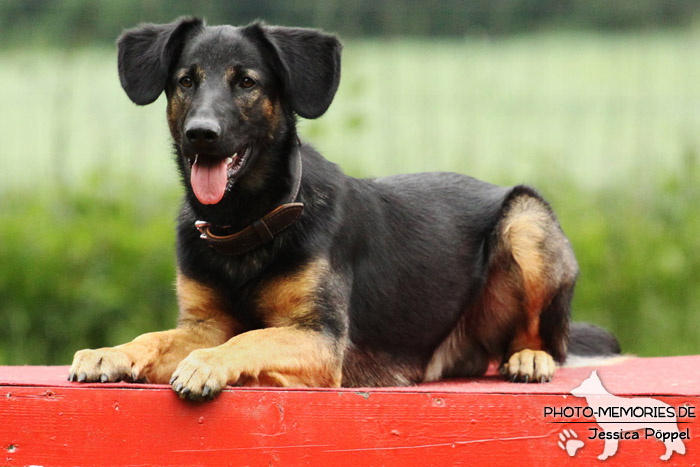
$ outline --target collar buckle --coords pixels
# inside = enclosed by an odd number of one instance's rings
[[[209,230],[210,225],[208,222],[204,221],[196,221],[195,223],[195,227],[199,230],[201,239],[208,239],[209,237]]]

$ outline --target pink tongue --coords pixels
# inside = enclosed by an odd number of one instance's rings
[[[191,184],[195,195],[202,204],[217,204],[224,196],[228,181],[227,172],[227,161],[223,160],[212,163],[203,162],[199,157],[192,166],[191,175]]]

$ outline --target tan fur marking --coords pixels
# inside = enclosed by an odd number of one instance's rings
[[[326,338],[317,332],[289,327],[282,328],[268,328],[240,335],[230,341],[231,348],[237,356],[236,361],[230,366],[235,367],[236,363],[241,367],[241,375],[245,377],[240,383],[250,386],[264,385],[283,386],[302,386],[339,387],[341,382],[341,361],[334,349],[330,338]]]
[[[262,104],[262,109],[263,115],[268,121],[272,121],[275,117],[275,109],[272,104],[270,100],[268,98],[264,98]]]
[[[326,259],[319,259],[308,264],[304,268],[290,276],[276,278],[263,284],[258,295],[257,306],[265,323],[269,326],[287,326],[296,324],[313,318],[314,310],[314,301],[317,289],[324,272],[327,271],[328,265]]]
[[[233,319],[226,312],[222,297],[212,288],[178,273],[176,282],[178,301],[180,312],[179,319],[179,323],[184,324],[195,321],[208,320],[219,321],[227,327],[235,327]]]
[[[204,81],[206,78],[206,74],[205,69],[198,65],[195,65],[194,69],[194,73],[196,76],[198,81]]]
[[[487,282],[481,295],[474,308],[485,312],[478,314],[479,318],[478,325],[484,338],[488,340],[498,340],[506,330],[516,315],[520,314],[521,306],[515,288],[519,286],[519,278],[513,276],[512,272],[504,270],[498,265],[494,265],[489,271]]]
[[[545,275],[545,261],[542,255],[543,244],[546,240],[545,226],[551,222],[549,215],[542,207],[539,201],[528,197],[523,197],[515,201],[508,215],[509,220],[503,230],[503,234],[510,244],[512,254],[522,273],[525,289],[527,303],[526,307],[529,314],[538,315],[544,304],[547,292],[547,281]]]
[[[539,350],[543,349],[543,344],[541,338],[540,339],[538,328],[533,332],[531,328],[534,326],[530,323],[528,329],[522,330],[516,334],[511,343],[510,350],[513,353],[526,349]],[[536,320],[537,327],[539,326],[539,316]]]
[[[179,88],[175,90],[173,97],[172,95],[168,100],[166,114],[168,125],[172,136],[175,141],[180,141],[181,137],[179,128],[182,116],[186,110],[186,105],[180,89]]]
[[[333,340],[315,331],[290,327],[273,327],[250,331],[236,336],[224,344],[214,348],[195,351],[180,364],[175,374],[192,395],[201,395],[206,385],[214,393],[218,392],[227,384],[233,384],[249,386],[318,387],[339,387],[342,379],[341,358],[334,345]]]
[[[234,80],[236,75],[236,71],[234,67],[230,66],[226,69],[225,73],[224,78],[228,83],[232,83]]]
[[[264,117],[268,122],[268,132],[267,137],[272,141],[279,126],[280,122],[280,109],[279,102],[272,103],[267,97],[264,97],[262,104],[262,113]]]

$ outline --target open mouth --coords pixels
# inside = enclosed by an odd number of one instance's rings
[[[234,179],[240,174],[248,159],[251,151],[251,146],[240,149],[230,156],[225,158],[220,158],[204,155],[197,154],[192,158],[190,158],[191,168],[191,174],[190,179],[194,194],[202,204],[216,204],[221,201],[229,185],[229,181]]]

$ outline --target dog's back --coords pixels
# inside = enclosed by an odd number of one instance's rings
[[[340,220],[332,249],[338,257],[338,262],[350,268],[352,283],[349,312],[351,325],[349,351],[344,368],[344,376],[348,382],[361,381],[358,374],[367,374],[367,367],[376,367],[371,373],[384,373],[383,380],[392,384],[421,381],[426,359],[454,327],[467,307],[477,299],[485,282],[488,270],[488,240],[499,218],[506,197],[511,189],[491,185],[466,176],[452,173],[428,173],[395,176],[371,180],[348,180],[342,196]],[[388,361],[402,362],[404,371],[384,372]]]

